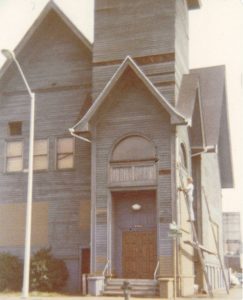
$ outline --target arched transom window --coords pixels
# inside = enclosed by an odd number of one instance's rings
[[[123,185],[127,186],[134,185],[154,185],[156,180],[156,169],[155,165],[156,157],[156,152],[154,144],[145,138],[137,135],[133,135],[125,138],[120,141],[114,148],[111,156],[110,165],[110,171],[109,180],[111,185]]]

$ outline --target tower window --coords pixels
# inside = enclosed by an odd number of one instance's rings
[[[9,133],[10,136],[22,135],[22,122],[20,121],[16,121],[14,122],[10,122],[8,123]]]

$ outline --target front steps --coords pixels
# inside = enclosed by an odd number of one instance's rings
[[[105,296],[123,296],[123,291],[121,287],[122,287],[124,281],[128,281],[130,283],[131,289],[131,295],[134,296],[150,297],[154,297],[159,295],[159,289],[158,282],[157,280],[147,279],[107,279],[105,283],[105,286],[103,294]]]

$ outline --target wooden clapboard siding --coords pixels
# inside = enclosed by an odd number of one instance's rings
[[[144,0],[128,1],[119,1],[111,0],[109,1],[97,0],[95,12],[95,34],[93,54],[93,60],[94,64],[93,71],[93,100],[97,97],[126,56],[129,55],[134,59],[151,81],[158,89],[163,85],[163,90],[168,101],[174,104],[175,78],[175,16],[176,10],[174,1],[165,0],[167,1],[153,0],[153,3]]]
[[[179,90],[183,74],[187,74],[189,70],[188,71],[189,65],[189,43],[188,10],[185,0],[176,0],[176,9],[175,32],[175,66],[176,76],[175,74],[176,80],[175,93],[176,101],[177,99]]]
[[[101,0],[96,0],[95,15],[95,36],[93,61],[96,62],[123,59],[126,55],[137,56],[143,56],[174,52],[174,14],[175,12],[174,1],[166,0],[162,2],[159,0],[148,1],[144,0],[128,1],[129,0],[121,1],[111,0],[107,1]]]
[[[24,48],[19,55],[18,59],[24,71],[30,85],[33,90],[40,89],[72,87],[76,86],[79,87],[90,83],[91,75],[91,53],[74,34],[69,29],[55,12],[51,11],[43,21],[42,25],[36,30]],[[3,90],[7,92],[26,91],[25,87],[18,73],[16,73],[13,79],[9,73],[4,76],[7,80]],[[11,68],[12,70],[16,68]]]
[[[183,74],[188,73],[188,7],[184,0],[175,1],[165,0],[167,1],[154,0],[149,2],[144,0],[128,1],[118,1],[112,0],[108,1],[100,0],[96,0],[95,19],[95,33],[93,59],[94,64],[93,71],[93,99],[95,99],[104,87],[114,73],[117,67],[128,54],[134,59],[151,81],[166,98],[174,105],[177,98],[182,76]],[[168,69],[168,62],[172,68]]]
[[[181,275],[181,281],[184,286],[191,285],[191,281],[194,275],[194,259],[193,257],[194,253],[194,249],[190,246],[184,243],[184,241],[192,240],[191,226],[189,222],[186,222],[189,218],[187,205],[185,195],[181,192],[176,194],[177,223],[179,224],[182,229],[182,236],[180,240],[179,260],[179,264],[178,268]],[[182,175],[184,185],[186,184],[188,175],[191,175],[192,169],[191,159],[190,154],[190,143],[187,128],[183,127],[178,127],[176,133],[177,137],[176,148],[176,152],[175,163],[178,167],[179,162],[179,169],[177,166],[176,179],[176,187],[182,187],[181,179]],[[181,143],[185,149],[186,158],[187,164],[187,168],[181,165]],[[195,191],[196,189],[196,183],[195,185]]]
[[[214,226],[215,233],[218,239],[218,244],[221,257],[223,257],[223,247],[222,238],[223,234],[222,229],[222,214],[221,185],[218,162],[217,154],[213,153],[205,153],[200,156],[200,158],[194,157],[192,163],[194,181],[197,187],[195,193],[194,209],[196,212],[197,222],[197,226],[200,242],[206,248],[216,252],[216,247],[209,218],[205,196],[206,195],[212,219],[215,225]],[[213,286],[213,288],[220,288],[220,282],[215,279],[215,274],[210,273],[210,268],[219,268],[219,262],[216,256],[205,253],[205,263],[209,266],[209,276]],[[195,264],[196,275],[196,283],[199,284],[200,288],[205,288],[205,285],[201,271],[201,265],[197,260]]]
[[[203,218],[202,231],[202,241],[205,247],[216,251],[213,235],[211,229],[205,198],[205,194],[206,195],[211,215],[213,221],[218,225],[219,231],[215,236],[219,236],[219,243],[220,247],[221,255],[223,255],[222,239],[222,213],[221,189],[221,185],[218,162],[217,154],[214,153],[202,154],[201,167],[201,182],[205,192],[201,191],[201,217]],[[207,255],[206,260],[211,263],[218,263],[217,258],[213,256]]]
[[[48,203],[48,223],[46,224],[48,232],[48,239],[47,244],[51,246],[54,254],[66,261],[69,269],[70,277],[68,285],[72,290],[77,290],[79,286],[78,277],[79,256],[80,246],[86,246],[90,244],[89,223],[89,217],[82,218],[84,211],[88,215],[87,201],[90,201],[91,149],[90,144],[76,140],[75,145],[74,169],[60,171],[56,170],[56,141],[58,137],[70,136],[68,129],[78,121],[81,108],[87,96],[90,92],[92,55],[88,49],[66,25],[54,11],[50,11],[19,54],[18,58],[32,89],[36,94],[35,138],[47,138],[49,143],[49,167],[47,171],[34,172],[33,191],[33,202]],[[2,86],[0,104],[0,145],[3,150],[0,154],[0,186],[1,192],[0,203],[13,204],[26,202],[27,186],[27,174],[22,172],[9,174],[4,172],[5,154],[4,147],[6,140],[20,139],[24,141],[24,168],[28,167],[29,112],[30,102],[29,97],[19,75],[13,64],[6,72],[2,79]],[[10,137],[8,133],[8,121],[23,121],[22,135],[18,137]],[[0,250],[7,250],[22,256],[23,248],[8,247],[1,247]],[[41,245],[32,249],[37,250]]]
[[[169,102],[173,103],[174,99],[175,79],[175,65],[174,61],[165,62],[149,64],[140,64],[138,59],[134,58],[138,65],[144,73],[149,79],[166,98]],[[105,64],[106,65],[101,65],[95,66],[94,64],[93,73],[93,83],[92,96],[94,100],[100,93],[104,88],[111,78],[119,66],[119,64],[113,64],[109,65]],[[118,62],[122,63],[122,60]]]

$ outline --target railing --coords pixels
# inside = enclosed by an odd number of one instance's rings
[[[110,264],[110,262],[108,259],[107,262],[102,273],[102,276],[105,276],[106,273]]]
[[[153,278],[154,276],[155,281],[157,278],[157,274],[159,267],[160,263],[159,259],[158,261],[154,272]]]

